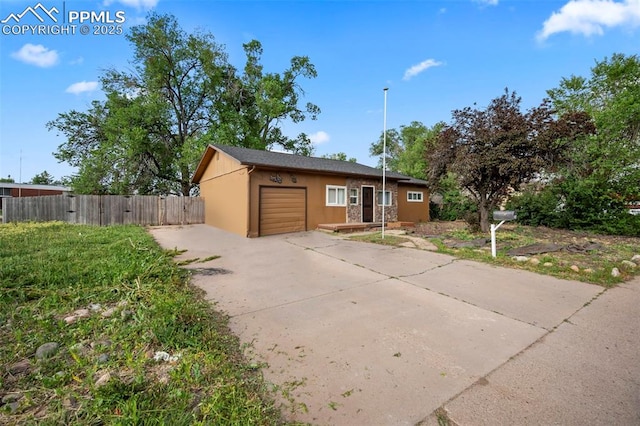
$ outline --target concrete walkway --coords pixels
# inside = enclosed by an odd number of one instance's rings
[[[277,386],[288,419],[325,425],[389,425],[438,424],[436,412],[458,425],[499,424],[640,424],[640,280],[606,291],[601,287],[466,261],[415,248],[397,248],[349,241],[340,236],[311,232],[248,240],[202,224],[193,226],[152,228],[151,233],[164,248],[188,249],[182,259],[218,255],[222,258],[188,266],[194,270],[194,281],[221,310],[230,314],[232,329],[247,346],[247,356],[264,366],[265,377]]]

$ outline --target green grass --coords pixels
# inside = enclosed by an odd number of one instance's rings
[[[492,258],[489,244],[482,248],[452,248],[445,245],[445,240],[450,239],[462,241],[469,241],[479,238],[489,238],[488,234],[474,233],[466,229],[452,230],[441,238],[428,238],[437,248],[437,252],[450,255],[462,259],[466,259],[510,268],[526,270],[545,275],[549,275],[559,278],[581,281],[608,287],[614,286],[640,274],[640,267],[632,269],[623,265],[621,261],[630,259],[634,254],[638,254],[639,247],[636,240],[631,241],[595,235],[582,238],[604,241],[604,249],[590,253],[571,253],[564,251],[528,256],[537,259],[539,263],[517,261],[506,253],[512,248],[525,246],[538,242],[548,242],[549,235],[540,229],[518,225],[508,229],[498,229],[497,234],[497,258]],[[382,240],[379,232],[365,235],[352,236],[353,240],[396,246],[406,241],[406,238],[395,236],[387,236]],[[621,275],[613,278],[611,270],[615,267],[619,269]],[[574,265],[580,269],[576,272],[570,268]]]
[[[259,372],[243,358],[238,339],[230,333],[226,317],[212,309],[199,292],[189,284],[189,274],[172,262],[173,253],[162,250],[143,228],[133,226],[95,227],[55,223],[0,225],[0,365],[0,396],[7,404],[0,403],[0,424],[83,425],[97,424],[202,425],[218,424],[259,425],[284,424],[283,420]],[[52,357],[38,360],[34,355],[38,346],[48,342],[57,342],[61,347]],[[76,310],[93,305],[101,305],[86,318],[79,318],[69,325],[65,320]],[[179,356],[175,362],[153,361],[156,350]],[[102,387],[97,384],[98,378],[108,376],[112,377]],[[11,370],[19,363],[28,364],[26,371]],[[101,314],[110,307],[114,313],[110,317]]]

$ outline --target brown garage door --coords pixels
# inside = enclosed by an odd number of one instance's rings
[[[306,231],[306,188],[260,187],[260,219],[259,232],[260,236],[302,231]]]

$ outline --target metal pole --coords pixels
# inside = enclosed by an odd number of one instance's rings
[[[22,148],[20,151],[19,171],[19,186],[18,197],[20,198],[22,197],[21,192],[22,186]]]
[[[490,225],[491,237],[491,248],[492,256],[494,259],[497,255],[496,244],[496,231],[504,222],[505,224],[505,219],[498,224],[499,225],[492,224]]]
[[[386,130],[387,98],[387,94],[388,88],[384,88],[384,102],[383,135],[383,171],[382,194],[382,240],[385,236],[385,215],[386,193]]]

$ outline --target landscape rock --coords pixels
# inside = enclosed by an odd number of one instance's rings
[[[626,267],[633,269],[637,267],[636,263],[627,260],[624,260],[620,263]]]
[[[583,270],[583,272],[588,273],[590,274],[594,272],[594,270],[590,268],[587,268]]]
[[[28,372],[31,366],[31,362],[27,359],[26,359],[19,361],[9,366],[8,370],[10,374],[14,375],[21,374]]]
[[[65,323],[69,325],[70,325],[76,322],[78,318],[77,316],[73,315],[72,315],[64,318]]]
[[[90,304],[88,307],[88,309],[94,312],[99,311],[103,308],[102,307],[101,305],[96,303],[97,304]]]
[[[543,266],[548,267],[554,266],[553,265],[553,263],[551,262],[545,262],[543,265]]]
[[[514,256],[512,259],[518,262],[525,262],[529,261],[529,258],[525,256]]]
[[[540,264],[540,260],[536,258],[531,258],[529,262],[534,265],[536,265],[536,266]]]
[[[99,378],[96,380],[95,385],[96,387],[100,387],[105,385],[111,380],[111,376],[110,372],[106,372],[106,373],[101,374]]]
[[[6,395],[1,399],[2,404],[7,404],[18,401],[22,398],[22,394],[18,393],[10,393]]]
[[[4,396],[1,401],[3,406],[7,408],[12,415],[19,409],[20,405],[20,399],[22,399],[23,395],[18,393],[11,393]]]
[[[77,317],[80,318],[86,318],[90,316],[91,314],[92,313],[88,310],[90,309],[79,309],[75,311],[74,311],[72,315]]]
[[[620,272],[619,269],[614,267],[611,272],[612,277],[618,277],[620,276]]]
[[[59,344],[55,342],[49,342],[40,346],[36,351],[35,355],[37,359],[43,359],[48,358],[52,356],[57,352],[59,348]]]
[[[101,315],[104,318],[108,318],[112,316],[115,313],[117,309],[113,307],[111,307],[102,312]]]
[[[106,353],[105,353],[98,355],[97,362],[99,364],[103,364],[107,363],[110,359],[110,355]]]
[[[635,254],[630,260],[638,265],[640,265],[640,254]]]
[[[577,265],[573,265],[569,268],[575,272],[579,272],[580,270],[580,269]]]
[[[168,353],[163,351],[159,351],[155,352],[154,357],[153,356],[154,361],[175,362],[179,359],[179,355],[172,356]]]
[[[12,414],[16,412],[20,406],[20,399],[22,399],[22,395],[18,393],[11,393],[2,397],[2,405],[9,408],[9,412]]]

